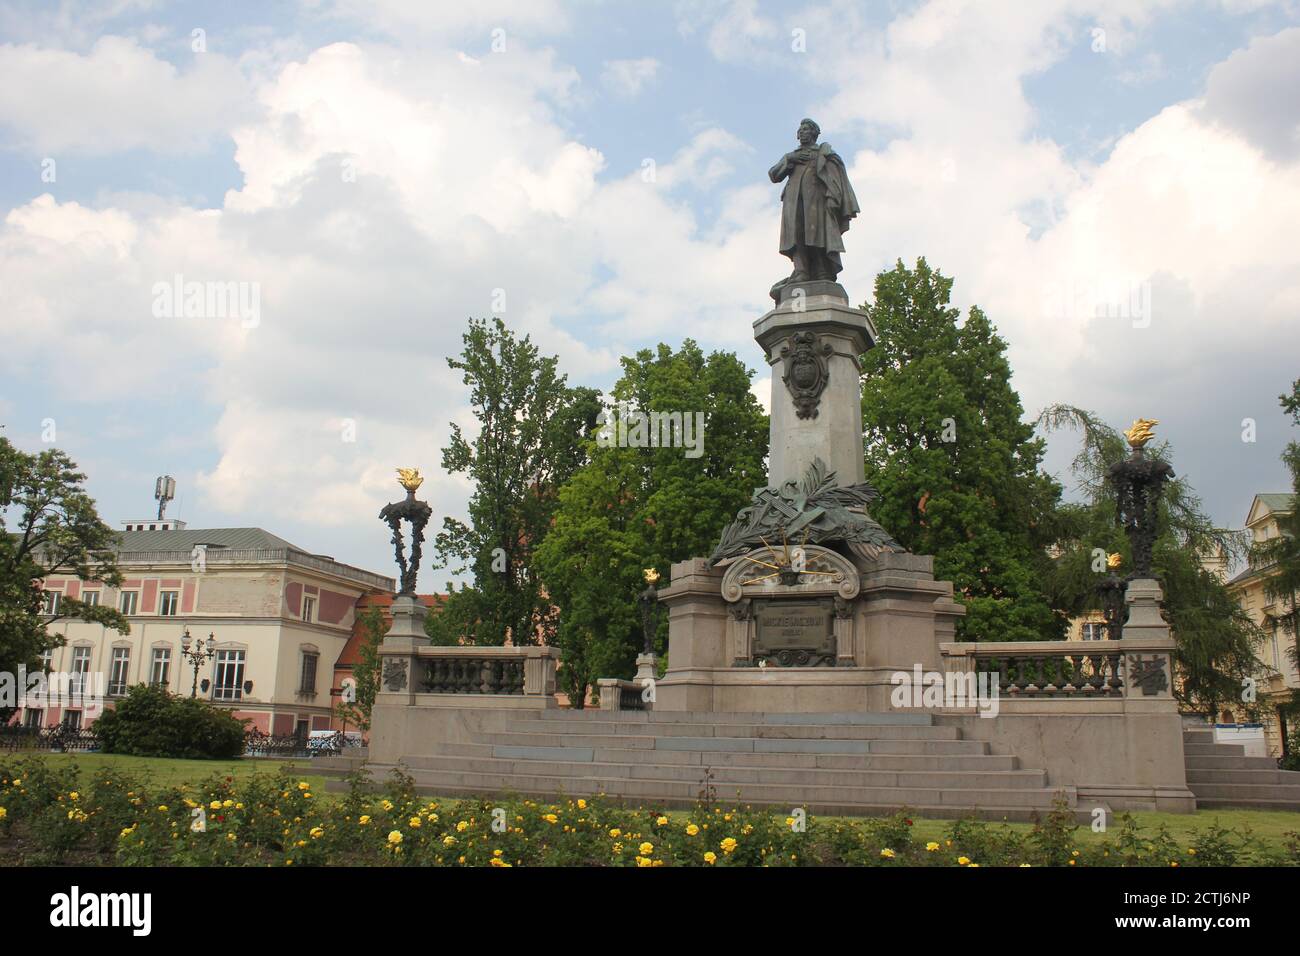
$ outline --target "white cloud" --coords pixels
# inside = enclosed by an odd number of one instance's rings
[[[629,97],[637,95],[646,85],[654,80],[661,65],[660,61],[652,57],[643,57],[634,59],[623,59],[607,61],[603,64],[602,82],[619,95]]]
[[[0,45],[0,73],[7,79],[0,86],[0,123],[10,128],[15,145],[49,154],[67,150],[103,154],[139,148],[162,152],[191,152],[206,148],[214,139],[225,135],[244,113],[249,87],[244,75],[232,62],[216,53],[193,54],[193,63],[181,71],[128,37],[104,36],[86,54],[35,45]]]

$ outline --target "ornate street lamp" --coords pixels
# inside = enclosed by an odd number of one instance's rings
[[[198,672],[203,662],[212,659],[215,655],[215,639],[211,631],[207,641],[193,639],[186,625],[181,638],[182,656],[191,663],[193,670],[193,677],[191,697],[195,699],[197,695],[198,679]]]
[[[414,597],[416,590],[416,580],[421,559],[425,527],[430,519],[432,510],[426,502],[416,500],[415,494],[423,481],[418,469],[398,468],[399,482],[408,493],[404,501],[387,504],[378,515],[391,528],[396,560],[401,572],[398,596],[407,595]],[[412,545],[409,565],[404,552],[404,543],[400,524],[403,519],[411,524]]]
[[[1172,467],[1162,459],[1145,457],[1144,447],[1153,437],[1154,420],[1139,419],[1124,433],[1132,450],[1128,458],[1113,465],[1107,473],[1117,492],[1119,518],[1129,538],[1133,555],[1133,572],[1124,580],[1124,603],[1127,607],[1127,620],[1119,620],[1122,610],[1115,612],[1115,625],[1124,643],[1130,643],[1137,650],[1124,654],[1124,680],[1132,693],[1139,689],[1144,697],[1168,694],[1172,681],[1172,653],[1175,647],[1161,609],[1163,595],[1159,584],[1152,576],[1152,552],[1157,530],[1160,499],[1165,485],[1175,477]]]
[[[381,677],[383,691],[401,692],[407,689],[417,661],[414,649],[432,643],[423,628],[429,610],[416,598],[417,575],[421,559],[425,528],[433,511],[427,503],[416,499],[415,494],[423,481],[417,468],[397,468],[399,482],[406,491],[406,499],[386,505],[378,516],[391,528],[396,560],[400,571],[399,589],[391,606],[391,623],[380,648],[387,653],[383,658]],[[401,523],[404,519],[411,525],[411,549],[409,563],[405,554]]]
[[[656,569],[648,568],[642,573],[647,586],[638,596],[638,603],[641,609],[643,629],[643,653],[637,657],[637,680],[647,679],[653,680],[657,678],[657,657],[654,652],[654,637],[658,629],[659,613],[659,598],[657,585],[660,575]]]
[[[1122,556],[1117,552],[1109,555],[1107,561],[1108,573],[1097,585],[1103,616],[1106,637],[1111,640],[1121,639],[1124,620],[1124,596],[1127,580],[1116,573],[1122,564]]]
[[[1169,463],[1157,458],[1146,458],[1143,447],[1154,437],[1152,428],[1158,421],[1138,418],[1125,434],[1132,451],[1129,457],[1109,468],[1109,477],[1117,491],[1119,516],[1130,541],[1133,554],[1133,572],[1130,579],[1150,579],[1153,544],[1156,536],[1159,502],[1165,484],[1174,478],[1174,472]]]

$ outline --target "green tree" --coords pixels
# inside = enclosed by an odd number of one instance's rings
[[[1248,545],[1244,534],[1215,527],[1185,476],[1178,476],[1166,486],[1159,511],[1157,534],[1152,553],[1152,568],[1164,591],[1164,613],[1175,641],[1176,695],[1188,708],[1217,714],[1224,703],[1240,706],[1244,678],[1258,673],[1259,664],[1254,652],[1262,635],[1219,576],[1204,564],[1222,558],[1231,562],[1244,556]],[[1129,454],[1124,436],[1088,411],[1061,404],[1045,409],[1038,421],[1049,431],[1072,426],[1082,432],[1082,445],[1071,466],[1082,502],[1062,507],[1063,523],[1049,586],[1055,604],[1071,617],[1099,606],[1096,585],[1104,570],[1099,559],[1102,553],[1121,552],[1125,568],[1132,568],[1130,546],[1119,523],[1115,487],[1106,479],[1109,468]],[[1172,449],[1167,441],[1148,445],[1146,455],[1172,462]]]
[[[1040,468],[1045,445],[1026,421],[1018,394],[1012,387],[1005,343],[980,308],[971,307],[963,323],[958,309],[949,305],[952,282],[920,259],[912,270],[901,263],[877,276],[874,302],[864,307],[879,333],[877,345],[863,356],[862,402],[866,449],[866,478],[881,494],[871,513],[908,551],[934,555],[936,578],[951,580],[967,614],[957,627],[962,639],[983,641],[1053,639],[1062,636],[1067,619],[1053,608],[1046,594],[1047,550],[1055,535],[1061,487]]]
[[[516,644],[553,643],[556,623],[552,605],[532,570],[532,555],[550,528],[559,487],[583,461],[583,437],[594,424],[599,408],[599,393],[589,388],[569,388],[553,357],[543,357],[527,335],[519,340],[497,316],[490,322],[470,320],[461,355],[447,359],[450,367],[461,372],[481,429],[471,442],[453,422],[450,442],[442,453],[442,467],[449,473],[465,474],[475,486],[468,507],[469,523],[447,517],[434,545],[444,563],[460,563],[453,573],[473,572],[474,585],[457,588],[449,584],[446,606],[428,619],[429,634],[439,643],[504,644],[508,637]]]
[[[379,688],[381,673],[381,659],[379,655],[379,648],[387,631],[388,620],[380,607],[371,606],[361,613],[358,623],[361,633],[356,660],[351,671],[351,676],[355,684],[355,699],[352,703],[341,701],[335,706],[335,715],[342,721],[362,731],[369,731],[373,704]]]
[[[562,488],[553,528],[537,552],[535,566],[561,613],[557,640],[565,655],[561,676],[576,707],[597,677],[630,677],[635,657],[644,644],[637,596],[644,587],[643,569],[656,568],[666,583],[671,563],[711,553],[724,527],[748,501],[754,488],[766,484],[767,419],[750,390],[752,374],[733,353],[715,352],[707,356],[688,338],[677,353],[664,344],[622,359],[623,375],[614,388],[603,431],[591,436],[586,449],[589,459]],[[698,452],[685,447],[636,447],[634,441],[618,444],[617,420],[630,424],[629,435],[636,437],[637,415],[655,413],[705,414]],[[661,620],[656,649],[663,650],[667,625]]]
[[[36,667],[42,650],[62,644],[62,638],[47,631],[50,622],[63,618],[99,623],[125,634],[130,632],[126,618],[113,608],[89,605],[79,599],[63,598],[54,614],[45,614],[41,583],[50,576],[69,575],[118,587],[122,579],[116,563],[116,534],[100,519],[93,500],[84,490],[85,477],[66,454],[56,448],[33,454],[22,452],[0,436],[0,670],[15,672],[19,666]]]

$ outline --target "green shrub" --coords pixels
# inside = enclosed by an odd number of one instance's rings
[[[164,688],[142,685],[133,686],[114,709],[105,711],[96,722],[94,728],[105,752],[150,757],[232,759],[241,755],[244,747],[245,722],[204,700],[174,696]]]

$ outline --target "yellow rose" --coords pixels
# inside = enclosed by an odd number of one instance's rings
[[[642,842],[638,848],[640,853],[647,856],[653,853],[654,849],[654,845],[648,842]]]
[[[389,833],[387,839],[388,843],[392,845],[397,845],[401,843],[403,839],[403,835],[399,831],[395,830]]]
[[[709,851],[704,854],[703,858],[705,862],[711,865],[715,863],[717,858],[715,853]]]
[[[892,849],[886,848],[882,849],[880,853],[881,857],[888,859],[893,859],[896,855]]]
[[[689,823],[685,829],[685,832],[690,836],[696,836],[699,832],[699,827],[693,823]]]
[[[969,857],[962,856],[957,859],[958,864],[964,866],[970,863]]]
[[[939,850],[940,846],[938,842],[931,841],[926,844],[925,850],[932,852]]]
[[[371,817],[368,815],[362,815],[358,821],[359,825],[368,825],[371,821]]]
[[[586,809],[587,803],[584,798],[577,801],[577,805],[579,809]]]
[[[620,836],[622,831],[618,828],[613,828],[608,831],[610,838],[616,838]]]
[[[733,852],[737,845],[737,842],[734,838],[728,837],[721,841],[720,847],[725,853],[729,853]]]

